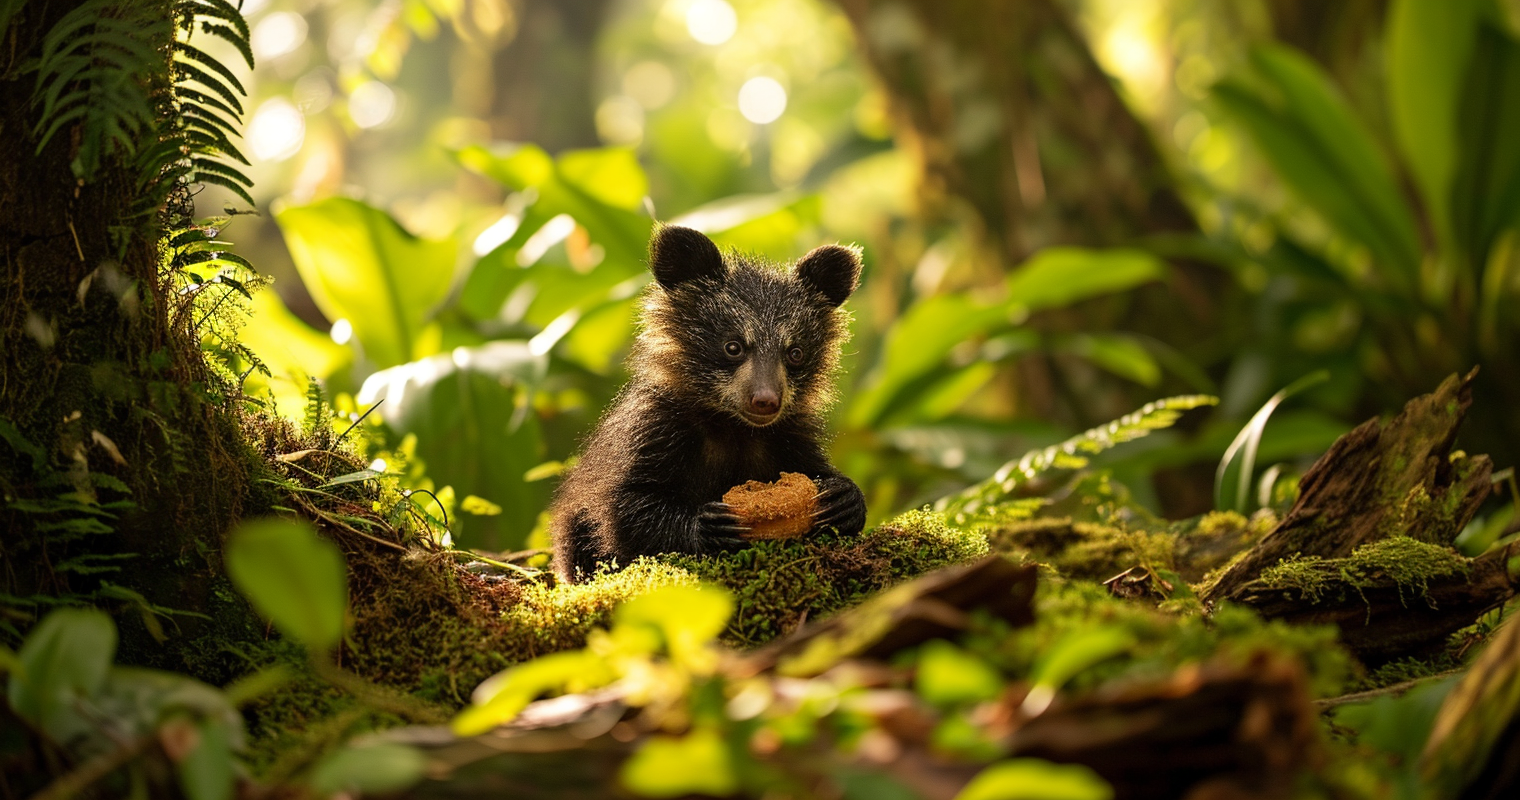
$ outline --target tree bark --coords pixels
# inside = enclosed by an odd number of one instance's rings
[[[967,0],[892,2],[885,0],[837,0],[851,21],[868,62],[881,80],[906,145],[918,155],[923,171],[923,193],[930,208],[942,211],[951,198],[965,204],[1008,265],[1018,263],[1040,247],[1052,244],[1113,245],[1147,233],[1194,230],[1193,217],[1172,189],[1169,175],[1148,132],[1124,105],[1111,79],[1100,68],[1071,23],[1053,0],[989,3]]]
[[[70,167],[79,145],[78,123],[63,128],[38,152],[37,73],[26,68],[40,54],[44,37],[75,3],[25,3],[0,36],[0,423],[0,488],[6,501],[0,515],[0,592],[10,596],[7,618],[23,620],[40,607],[27,598],[46,597],[136,608],[122,620],[126,656],[151,663],[167,657],[146,635],[160,636],[147,605],[207,612],[216,606],[212,590],[219,567],[219,535],[242,511],[249,488],[249,467],[230,398],[207,369],[195,334],[170,314],[176,300],[159,260],[158,242],[168,227],[188,220],[160,209],[139,219],[130,216],[143,192],[138,167],[120,155],[109,157],[89,180],[78,180]],[[138,79],[164,93],[171,87],[169,41],[150,43],[163,57],[162,68]],[[180,644],[193,638],[200,624],[182,616]],[[236,603],[222,625],[243,618]],[[144,35],[173,35],[169,25]]]
[[[495,84],[490,114],[492,133],[496,139],[536,143],[551,152],[599,145],[594,119],[595,45],[609,6],[607,0],[521,0],[512,4],[518,20],[515,38],[495,55],[493,69]]]

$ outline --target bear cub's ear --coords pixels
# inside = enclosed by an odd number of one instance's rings
[[[649,259],[651,270],[657,281],[668,290],[688,281],[704,278],[722,279],[726,271],[721,254],[716,245],[705,235],[693,229],[679,226],[663,225],[655,231],[650,243]]]
[[[795,274],[804,285],[820,293],[835,307],[842,305],[858,286],[862,263],[859,248],[836,245],[825,245],[814,249],[805,255],[796,263]]]

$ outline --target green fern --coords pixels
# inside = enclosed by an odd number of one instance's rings
[[[1007,462],[989,478],[958,493],[941,499],[935,505],[935,510],[945,514],[948,520],[959,526],[992,524],[1010,519],[1028,518],[1045,502],[1040,498],[1016,498],[1010,497],[1020,486],[1053,469],[1080,469],[1088,465],[1090,457],[1122,443],[1141,438],[1154,431],[1171,427],[1185,410],[1218,404],[1218,397],[1203,395],[1187,395],[1154,401],[1129,414],[1053,446],[1029,452],[1017,460]]]
[[[251,205],[248,176],[222,159],[248,165],[248,160],[230,141],[238,132],[246,90],[231,70],[193,43],[198,35],[230,43],[252,69],[253,63],[247,22],[228,0],[176,0],[167,18],[155,4],[120,0],[87,0],[62,18],[45,36],[34,97],[40,115],[35,130],[38,154],[66,130],[76,143],[71,168],[80,181],[92,180],[106,161],[119,160],[136,168],[142,206],[128,216],[141,217],[163,206],[171,192],[188,182],[223,186]]]

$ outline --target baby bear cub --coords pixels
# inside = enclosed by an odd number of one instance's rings
[[[733,254],[725,256],[707,236],[686,227],[662,226],[650,243],[650,263],[655,281],[648,287],[630,363],[631,378],[586,442],[582,456],[558,490],[553,507],[554,568],[566,582],[587,579],[602,563],[626,566],[638,556],[665,553],[713,554],[746,546],[744,525],[720,499],[729,488],[750,480],[776,481],[782,471],[807,474],[819,488],[812,531],[827,527],[852,535],[863,529],[866,510],[861,489],[827,462],[822,416],[829,403],[839,347],[847,336],[846,313],[839,308],[857,287],[861,264],[857,251],[832,244],[811,250],[789,272]]]

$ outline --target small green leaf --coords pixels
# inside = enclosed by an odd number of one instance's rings
[[[1054,693],[1078,674],[1104,661],[1129,651],[1135,644],[1135,636],[1123,628],[1108,626],[1077,629],[1068,633],[1054,643],[1035,665],[1032,674],[1034,686],[1026,705],[1032,713],[1042,710]]]
[[[466,513],[484,516],[494,516],[502,513],[502,507],[484,498],[474,495],[467,495],[461,503],[461,510]]]
[[[94,697],[102,689],[117,646],[116,626],[108,615],[95,609],[64,608],[52,612],[33,629],[22,644],[8,682],[7,693],[10,704],[18,716],[46,732],[56,741],[69,741],[84,724],[74,712],[75,700]]]
[[[199,742],[177,766],[180,785],[189,800],[227,800],[232,797],[234,786],[234,765],[229,731],[222,722],[209,720],[198,726]]]
[[[336,645],[341,638],[346,607],[346,570],[343,557],[335,544],[318,536],[309,523],[267,518],[245,522],[228,536],[225,552],[226,569],[234,584],[261,615],[271,620],[283,634],[299,641],[313,651],[325,651]]]
[[[377,744],[347,746],[323,758],[314,769],[309,780],[310,788],[320,796],[327,797],[340,794],[356,796],[399,792],[415,784],[424,776],[427,764],[425,756],[415,748],[397,744],[379,743]]]
[[[616,610],[614,618],[617,625],[644,625],[660,631],[673,658],[680,659],[705,647],[723,631],[734,610],[733,598],[725,589],[715,586],[674,585],[662,587],[628,601]]]
[[[548,654],[500,672],[480,684],[472,695],[473,705],[456,716],[450,726],[457,736],[477,735],[510,721],[530,703],[543,694],[564,691],[585,691],[606,685],[616,677],[604,659],[594,653],[578,650]]]
[[[705,729],[697,729],[683,737],[651,737],[644,746],[624,763],[620,774],[624,786],[637,795],[655,798],[676,798],[694,794],[724,797],[737,792],[738,785],[728,749],[718,733]]]
[[[1113,791],[1109,784],[1087,767],[1079,765],[1059,765],[1038,759],[1023,758],[1008,760],[991,765],[978,774],[956,795],[955,800],[1112,800]]]
[[[1301,378],[1274,394],[1254,415],[1227,448],[1216,469],[1215,486],[1216,509],[1221,510],[1234,510],[1245,514],[1249,510],[1247,506],[1259,447],[1267,423],[1278,406],[1291,397],[1309,388],[1329,380],[1331,374],[1325,370],[1320,370]],[[1233,497],[1227,496],[1231,485],[1230,476],[1235,477]]]
[[[915,687],[918,694],[931,703],[938,705],[954,705],[974,703],[993,699],[1002,692],[1004,682],[1000,674],[982,659],[946,641],[936,639],[925,643],[920,650],[915,677]]]

